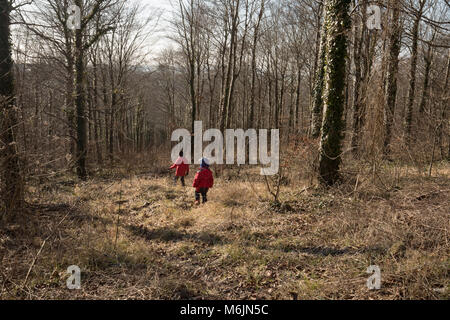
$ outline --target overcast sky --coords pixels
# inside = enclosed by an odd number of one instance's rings
[[[158,26],[159,31],[156,36],[152,38],[152,56],[156,55],[162,50],[167,47],[171,45],[171,42],[167,39],[165,30],[169,29],[167,25],[167,20],[171,18],[170,14],[172,7],[171,3],[177,0],[138,0],[148,5],[147,10],[151,11],[151,7],[157,8],[162,10],[162,16],[160,22]]]
[[[158,7],[170,6],[170,1],[168,0],[141,0],[142,2],[147,3],[153,6],[160,6]]]
[[[179,0],[133,0],[142,3],[146,5],[146,10],[141,13],[143,17],[152,17],[153,11],[155,11],[151,9],[156,9],[162,13],[162,15],[157,26],[157,32],[152,32],[145,46],[142,50],[152,54],[150,54],[150,59],[154,58],[164,49],[175,45],[167,38],[169,27],[168,21],[170,21],[171,17],[172,7],[171,3],[175,3]],[[28,8],[27,5],[24,9]]]

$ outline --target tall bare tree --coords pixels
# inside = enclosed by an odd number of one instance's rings
[[[385,89],[384,125],[385,129],[385,133],[383,151],[384,156],[388,156],[390,152],[390,146],[392,135],[392,131],[395,109],[397,98],[397,82],[398,72],[399,56],[401,45],[401,37],[402,31],[400,19],[400,14],[401,4],[399,0],[394,0],[390,2],[390,22],[391,26],[389,39],[389,43],[387,55],[387,71]]]
[[[418,41],[420,28],[420,24],[424,11],[426,0],[419,0],[419,7],[416,11],[414,7],[413,13],[414,21],[412,31],[411,59],[410,72],[410,77],[408,99],[405,116],[405,139],[407,144],[411,143],[411,129],[412,125],[413,109],[415,97],[416,89],[416,74],[418,55]]]
[[[95,29],[89,28],[92,21],[95,21],[95,17],[111,9],[118,4],[117,0],[75,0],[74,2],[81,12],[81,22],[79,27],[74,32],[74,52],[75,80],[74,91],[76,114],[77,140],[76,159],[76,165],[77,173],[80,179],[85,180],[87,177],[86,163],[88,148],[87,150],[86,106],[85,77],[85,60],[87,50],[109,31],[113,30],[117,16],[113,14],[109,19],[102,20],[102,24],[95,24]]]
[[[325,66],[327,50],[328,50],[327,45],[328,29],[327,31],[328,23],[327,25],[328,13],[327,8],[328,4],[328,0],[324,0],[322,15],[323,19],[321,30],[320,41],[320,47],[318,55],[318,60],[316,73],[314,90],[313,97],[313,105],[311,115],[311,136],[314,138],[318,138],[320,134],[320,130],[322,125],[323,101],[323,93],[325,86]]]

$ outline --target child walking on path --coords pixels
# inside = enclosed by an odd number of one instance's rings
[[[175,185],[180,177],[183,188],[185,185],[185,178],[189,173],[189,168],[188,161],[184,156],[183,151],[181,151],[179,155],[179,157],[176,161],[170,168],[171,169],[172,169],[176,168],[175,177]]]
[[[203,203],[207,203],[207,194],[210,188],[212,188],[214,183],[214,179],[211,171],[209,168],[210,164],[208,158],[202,158],[200,162],[201,166],[194,179],[193,187],[196,188],[195,195],[195,204],[198,205],[200,204],[200,196],[202,197]]]

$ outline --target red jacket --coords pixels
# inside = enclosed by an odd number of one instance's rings
[[[212,188],[214,183],[214,179],[211,170],[208,168],[201,168],[196,174],[195,179],[194,177],[193,187],[196,188],[196,191],[199,192],[201,188]]]
[[[179,157],[181,158],[178,158],[174,165],[173,165],[169,168],[172,169],[176,168],[176,176],[178,177],[182,177],[186,176],[189,172],[189,164],[188,166],[187,161],[185,158]]]

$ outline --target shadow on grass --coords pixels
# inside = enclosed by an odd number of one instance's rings
[[[293,252],[302,253],[320,256],[341,256],[345,255],[366,254],[384,254],[386,251],[386,249],[379,247],[367,247],[359,249],[353,248],[336,248],[320,246],[299,246],[291,244],[286,245],[272,246],[264,246],[260,249],[271,250],[280,250],[284,252]]]
[[[156,240],[168,242],[175,242],[191,240],[192,241],[201,242],[208,245],[224,244],[228,242],[227,240],[214,234],[206,232],[192,233],[183,232],[178,230],[174,228],[166,227],[155,229],[149,229],[143,226],[130,225],[126,228],[135,236],[141,237],[146,240]]]

